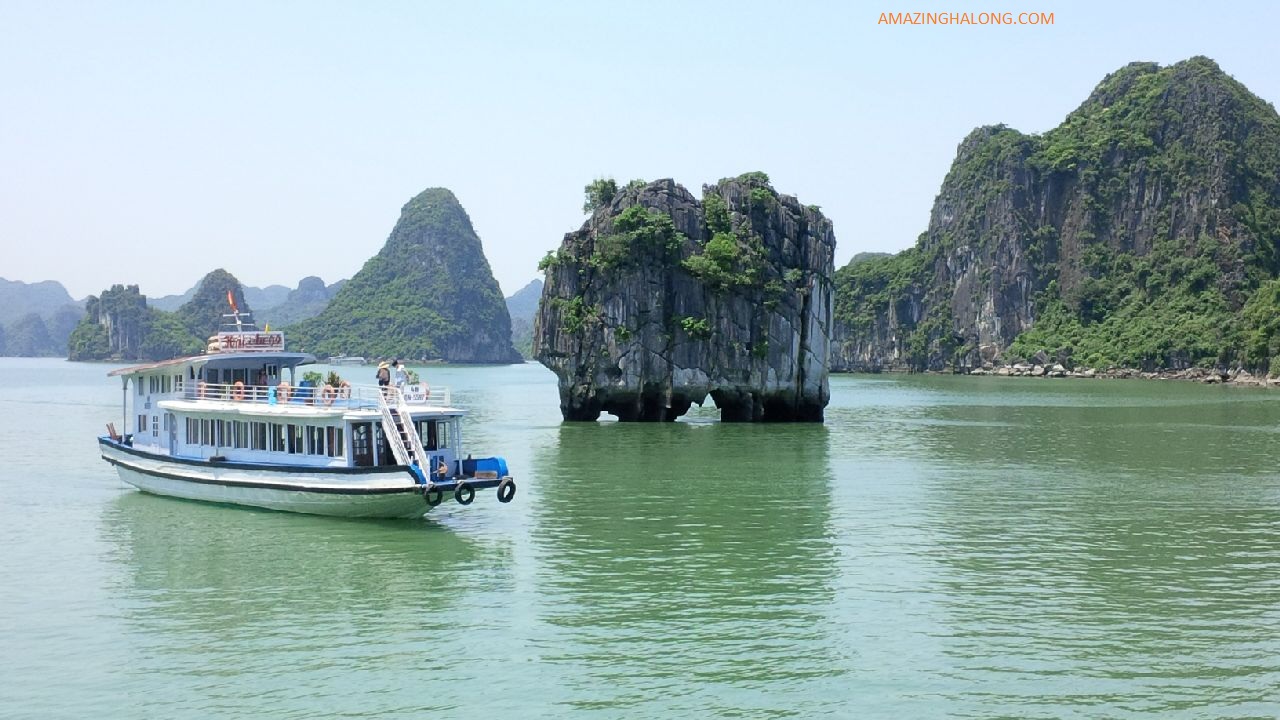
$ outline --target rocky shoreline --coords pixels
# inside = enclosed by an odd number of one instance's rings
[[[1132,368],[1108,368],[1104,369],[1086,368],[1069,369],[1060,364],[1036,364],[1023,362],[1007,365],[977,368],[961,372],[968,375],[985,376],[1016,377],[1131,379],[1193,381],[1209,384],[1226,384],[1240,386],[1269,387],[1280,386],[1280,378],[1272,378],[1266,375],[1255,375],[1243,368],[1224,369],[1192,368],[1173,370],[1144,371]]]

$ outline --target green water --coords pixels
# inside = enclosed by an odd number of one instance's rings
[[[468,509],[446,504],[427,521],[346,521],[213,506],[142,495],[124,486],[97,456],[93,436],[119,415],[119,387],[102,366],[0,358],[0,431],[5,457],[0,490],[0,717],[43,718],[483,718],[952,717],[956,718],[1277,717],[1280,703],[1280,393],[1176,383],[933,377],[836,377],[825,426],[719,425],[707,410],[670,425],[561,424],[553,377],[539,367],[429,369],[426,377],[470,409],[468,448],[506,456],[521,488],[510,506],[483,495]],[[355,379],[370,368],[341,368]]]

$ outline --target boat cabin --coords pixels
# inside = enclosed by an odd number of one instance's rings
[[[136,366],[111,372],[122,379],[125,440],[136,450],[179,458],[252,464],[315,467],[366,467],[402,465],[391,445],[399,441],[402,458],[410,433],[398,415],[388,407],[388,394],[398,400],[400,390],[348,384],[315,386],[297,377],[297,368],[315,362],[310,354],[285,352],[277,333],[223,332],[208,354]],[[449,407],[448,390],[410,387],[403,391],[403,406],[426,455],[423,467],[442,476],[460,474],[461,409]],[[391,437],[389,427],[400,437]]]

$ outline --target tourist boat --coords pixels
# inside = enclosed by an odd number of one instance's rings
[[[259,330],[233,307],[232,324],[210,340],[206,354],[118,369],[108,374],[122,379],[124,433],[110,423],[99,441],[102,458],[115,466],[122,480],[146,492],[189,499],[331,516],[404,518],[421,516],[449,496],[462,506],[470,504],[479,490],[496,488],[497,500],[508,503],[517,490],[502,457],[474,459],[461,453],[463,409],[452,406],[449,389],[412,385],[402,388],[355,385],[347,382],[314,385],[297,377],[298,369],[316,361],[311,354],[285,351],[282,332]]]
[[[340,355],[338,356],[334,356],[329,359],[328,364],[337,366],[358,365],[362,365],[366,363],[366,359],[361,356],[354,356]]]

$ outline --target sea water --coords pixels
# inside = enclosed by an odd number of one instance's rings
[[[448,501],[422,521],[351,521],[211,505],[146,495],[125,486],[98,456],[95,438],[110,421],[122,428],[120,383],[104,365],[0,358],[0,716],[20,718],[416,718],[1019,717],[1274,717],[1280,714],[1280,393],[1167,382],[916,376],[836,376],[824,425],[721,425],[709,408],[671,424],[561,423],[554,377],[540,366],[420,368],[432,386],[447,385],[469,413],[464,435],[468,452],[504,455],[520,487],[514,502],[502,506],[486,491],[468,508]],[[372,382],[372,367],[339,367],[355,384]]]

